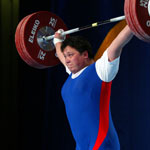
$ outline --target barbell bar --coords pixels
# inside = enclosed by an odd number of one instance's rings
[[[88,29],[95,27],[99,27],[98,26],[106,24],[120,21],[125,19],[125,16],[119,16],[121,17],[117,17],[103,21],[92,23],[92,24],[81,27],[79,27],[65,31],[62,33],[62,37],[63,36],[77,32]],[[43,37],[44,40],[52,40],[54,37],[54,35],[50,35],[52,36]]]

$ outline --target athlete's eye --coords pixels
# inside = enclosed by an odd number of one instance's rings
[[[73,55],[73,53],[69,53],[68,56],[68,57],[72,57]]]

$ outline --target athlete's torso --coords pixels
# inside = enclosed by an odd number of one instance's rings
[[[119,150],[119,143],[117,135],[112,122],[110,110],[110,97],[111,83],[107,83],[102,81],[99,77],[96,72],[95,65],[95,63],[86,68],[77,78],[73,79],[69,76],[62,89],[62,95],[65,105],[67,115],[73,135],[75,139],[77,145],[76,149],[79,150]],[[100,91],[105,90],[102,92]]]

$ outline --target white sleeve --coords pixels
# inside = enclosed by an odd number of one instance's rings
[[[105,82],[109,82],[113,80],[115,77],[119,69],[119,67],[120,57],[117,58],[111,62],[108,61],[107,49],[103,54],[101,58],[96,61],[96,69],[97,73],[101,80]]]

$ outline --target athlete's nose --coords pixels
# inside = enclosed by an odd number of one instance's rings
[[[70,63],[70,60],[67,56],[65,59],[66,64]]]

